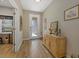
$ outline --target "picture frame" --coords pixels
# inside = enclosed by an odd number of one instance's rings
[[[65,10],[64,13],[64,19],[65,21],[75,19],[79,18],[79,5],[75,5],[77,6],[74,6],[70,8]]]
[[[20,16],[20,32],[22,29],[22,16]]]
[[[58,35],[58,21],[55,21],[50,23],[50,29],[49,27],[50,34],[53,34]]]
[[[47,29],[47,18],[44,19],[44,25],[45,23],[44,28],[46,31]]]

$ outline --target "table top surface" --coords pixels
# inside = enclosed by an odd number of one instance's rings
[[[12,34],[12,32],[0,32],[0,34]]]

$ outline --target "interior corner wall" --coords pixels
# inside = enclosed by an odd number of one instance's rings
[[[15,34],[15,50],[16,52],[19,51],[20,48],[23,41],[22,35],[22,31],[20,29],[20,16],[24,17],[23,16],[23,11],[21,5],[20,0],[14,0],[14,1],[16,5],[15,7],[17,7],[15,10],[15,14],[16,12],[15,17],[15,29],[16,27]]]
[[[74,6],[78,4],[79,4],[79,0],[53,0],[53,1],[49,7],[44,11],[43,16],[43,34],[45,33],[44,29],[45,31],[44,26],[44,20],[46,17],[48,21],[47,24],[48,24],[47,28],[50,28],[49,27],[50,22],[53,21],[58,20],[59,22],[59,28],[61,28],[62,34],[63,36],[64,34],[67,38],[67,55],[65,56],[70,57],[71,57],[72,54],[74,57],[78,57],[79,55],[79,45],[78,47],[79,43],[79,19],[75,19],[67,21],[64,21],[64,10],[65,10]],[[48,33],[48,29],[47,30]]]

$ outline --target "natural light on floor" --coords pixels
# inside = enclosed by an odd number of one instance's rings
[[[32,33],[32,37],[37,36],[35,33]]]

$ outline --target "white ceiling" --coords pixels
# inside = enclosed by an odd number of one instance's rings
[[[53,0],[41,0],[41,2],[35,2],[35,0],[20,0],[24,10],[28,10],[40,12],[43,12]]]
[[[2,1],[0,0],[0,6],[4,7],[8,7],[12,8],[12,5],[10,4],[9,0],[4,0]]]

